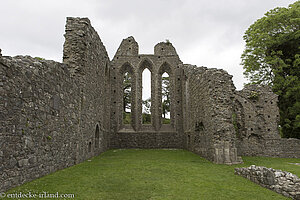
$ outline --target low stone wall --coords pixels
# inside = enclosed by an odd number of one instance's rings
[[[272,157],[293,158],[300,158],[300,140],[298,139],[292,138],[286,139],[288,138],[270,139],[262,139],[250,140],[246,138],[245,138],[242,140],[237,140],[238,154],[238,155],[245,156],[263,156]]]
[[[110,142],[110,148],[115,148],[113,149],[122,148],[145,148],[149,149],[158,148],[177,148],[181,149],[183,145],[183,136],[175,132],[118,132],[114,138],[111,138]]]
[[[281,171],[282,170],[277,170],[260,166],[251,165],[250,167],[246,168],[235,168],[235,174],[242,176],[264,187],[274,191],[287,197],[289,197],[295,199],[300,199],[300,179],[295,175],[289,172]]]

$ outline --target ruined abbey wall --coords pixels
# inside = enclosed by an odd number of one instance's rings
[[[110,60],[101,40],[87,18],[67,18],[63,58],[63,63],[25,56],[8,57],[0,55],[0,126],[0,192],[63,168],[74,165],[109,149],[120,148],[178,148],[190,150],[215,163],[233,164],[242,162],[240,156],[246,155],[288,157],[300,157],[300,139],[280,139],[277,125],[278,119],[277,96],[271,92],[270,88],[261,86],[248,86],[241,91],[235,91],[231,76],[226,71],[183,64],[171,42],[160,42],[154,48],[154,54],[139,54],[138,44],[132,36],[123,40],[114,58]],[[151,73],[151,124],[142,124],[142,72],[147,67]],[[131,73],[132,79],[131,124],[123,124],[123,92],[122,83],[125,72]],[[171,124],[162,124],[162,75],[166,71],[170,76]]]
[[[0,57],[2,86],[1,91],[1,106],[2,116],[0,141],[1,151],[0,155],[1,161],[1,190],[6,189],[47,174],[56,170],[64,168],[74,164],[76,142],[78,137],[77,128],[79,113],[76,109],[79,103],[76,99],[79,94],[74,81],[70,77],[65,65],[51,61],[41,61],[28,56],[26,57],[17,56],[17,57]]]
[[[110,62],[106,50],[97,33],[91,25],[89,19],[85,18],[67,18],[63,58],[63,63],[67,65],[73,79],[77,80],[79,84],[78,89],[80,93],[80,104],[78,108],[81,114],[79,120],[80,124],[79,128],[81,133],[81,137],[84,142],[78,147],[79,157],[83,156],[91,143],[92,151],[99,153],[102,152],[108,148],[108,136],[110,127],[110,123],[109,119],[110,113],[107,109],[110,102],[109,68]],[[95,129],[98,124],[100,133],[99,139],[95,140]],[[95,141],[100,144],[95,145]],[[84,161],[81,158],[80,161]]]
[[[234,127],[232,123],[232,103],[235,88],[231,79],[233,77],[223,70],[215,69],[208,69],[204,67],[198,67],[189,65],[185,65],[185,72],[187,77],[186,82],[184,87],[185,89],[184,95],[186,99],[185,104],[185,112],[184,116],[185,126],[185,132],[187,139],[187,149],[199,154],[204,157],[216,163],[229,163],[231,164],[241,162],[240,158],[237,157],[237,150],[235,146],[235,140]]]
[[[286,157],[300,157],[300,140],[296,139],[288,139],[280,137],[278,125],[279,117],[279,110],[277,105],[278,99],[277,95],[273,93],[270,87],[259,85],[248,85],[243,90],[235,92],[234,109],[233,122],[235,126],[237,137],[238,155],[259,156]]]
[[[153,55],[139,54],[137,43],[132,36],[123,40],[116,54],[112,60],[111,65],[111,124],[112,131],[110,139],[111,148],[184,148],[182,128],[182,97],[181,86],[182,70],[177,67],[181,62],[174,48],[171,43],[160,43],[155,46]],[[151,73],[151,124],[142,124],[142,71],[147,68]],[[167,72],[170,76],[171,120],[171,124],[162,124],[161,118],[162,112],[161,102],[162,102],[161,88],[162,80],[161,80],[163,72]],[[123,124],[123,77],[127,71],[132,77],[131,124]]]
[[[5,57],[0,56],[1,92],[0,106],[1,114],[0,155],[1,182],[0,191],[4,191],[10,188],[50,173],[73,165],[100,153],[107,149],[107,140],[108,126],[105,117],[110,114],[103,109],[107,102],[104,94],[106,85],[103,78],[105,69],[105,61],[108,62],[107,54],[97,34],[91,27],[87,19],[68,19],[66,27],[66,39],[64,53],[64,60],[68,65],[52,61],[38,59],[27,56]],[[98,49],[96,51],[90,49]]]

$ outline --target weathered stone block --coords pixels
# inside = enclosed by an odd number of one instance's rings
[[[22,168],[20,167],[26,167],[27,166],[29,162],[28,163],[28,159],[22,159],[18,161],[18,167]]]

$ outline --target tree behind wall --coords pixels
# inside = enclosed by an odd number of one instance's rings
[[[127,71],[124,75],[123,84],[123,123],[126,124],[130,124],[131,122],[131,88],[131,76]]]
[[[145,124],[151,124],[151,98],[149,98],[145,100],[142,100],[142,108],[143,106],[142,110],[143,108],[142,115],[142,123]]]
[[[170,124],[170,77],[168,76],[166,77],[162,77],[162,110],[163,124]]]
[[[246,43],[246,47],[242,55],[242,63],[244,67],[244,74],[249,79],[251,84],[257,83],[270,85],[275,93],[279,95],[280,122],[279,123],[282,136],[289,138],[289,137],[300,138],[300,1],[296,1],[287,8],[276,8],[266,13],[265,16],[258,20],[248,28],[244,35],[244,39]]]

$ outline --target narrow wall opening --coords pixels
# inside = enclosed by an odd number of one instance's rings
[[[171,120],[170,119],[170,84],[170,77],[168,73],[166,72],[165,71],[162,75],[162,81],[161,79],[162,87],[161,85],[162,91],[161,90],[162,95],[162,124],[170,124]]]
[[[145,68],[142,73],[142,124],[151,124],[151,73],[149,69],[147,68]]]
[[[124,74],[123,81],[123,124],[131,124],[131,109],[132,91],[132,78],[130,73],[129,72],[125,72]]]
[[[99,133],[100,135],[99,131],[99,127],[97,123],[95,133],[95,148],[99,148]]]
[[[90,154],[92,146],[92,142],[89,142],[88,145],[88,151]]]

